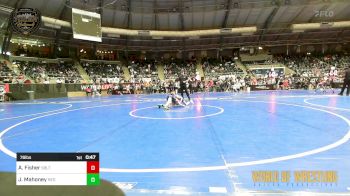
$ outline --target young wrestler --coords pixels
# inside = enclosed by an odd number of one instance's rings
[[[182,96],[175,94],[174,90],[172,93],[167,96],[166,103],[164,104],[158,105],[158,108],[163,108],[167,110],[174,106],[181,106],[185,107],[185,106],[189,105],[189,102],[186,102]]]

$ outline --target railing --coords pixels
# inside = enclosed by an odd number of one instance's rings
[[[43,62],[43,61],[47,63],[58,63],[62,61],[67,62],[72,62],[74,61],[70,58],[60,58],[52,59],[46,58],[34,57],[18,56],[11,56],[8,58],[12,61],[18,61],[35,62]]]
[[[12,100],[21,100],[30,99],[30,91],[34,94],[34,99],[49,98],[67,97],[68,92],[83,92],[92,84],[7,84],[9,88],[6,91],[6,95]],[[294,81],[292,83],[291,88],[298,89],[307,89],[310,84],[310,80],[317,81],[317,77],[312,78],[308,78],[303,82],[299,82],[297,77],[293,77]],[[157,85],[146,85],[142,90],[138,88],[137,93],[151,93],[155,91],[160,92],[165,92],[165,88]],[[276,89],[277,85],[267,84],[260,84],[258,85],[251,85],[251,90],[272,90]],[[131,93],[136,93],[134,88],[136,84],[140,87],[141,83],[122,83],[124,84],[119,84],[119,89],[116,91],[126,92],[125,87],[129,84],[130,86]],[[100,86],[102,91],[107,91],[107,89],[113,89],[115,84],[105,84]],[[340,88],[342,85],[342,81],[338,81],[331,85],[334,88]],[[213,86],[210,91],[214,91],[219,92],[223,90],[218,86]],[[198,89],[195,87],[197,91],[204,91],[204,89]]]

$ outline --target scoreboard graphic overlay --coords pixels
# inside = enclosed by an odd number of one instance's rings
[[[17,153],[16,172],[16,184],[19,185],[80,185],[95,186],[100,184],[99,165],[99,153]]]

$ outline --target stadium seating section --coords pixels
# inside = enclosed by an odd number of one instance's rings
[[[81,62],[82,66],[93,81],[99,83],[112,83],[117,79],[121,78],[123,75],[123,71],[121,66],[122,65],[103,62]]]

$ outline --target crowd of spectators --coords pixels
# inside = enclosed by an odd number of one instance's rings
[[[233,58],[234,57],[227,57],[222,59],[222,61],[218,59],[214,58],[203,58],[202,61],[202,65],[203,71],[204,71],[207,78],[218,77],[218,76],[227,75],[231,75],[233,74],[238,75],[242,75],[243,74],[243,70],[238,67]]]
[[[272,61],[281,63],[285,65],[289,68],[295,71],[297,75],[307,77],[321,77],[325,74],[329,73],[331,67],[335,67],[339,71],[343,71],[350,63],[350,56],[344,55],[320,55],[316,56],[306,55],[298,55],[294,56],[276,56]]]
[[[175,79],[177,78],[181,75],[191,76],[195,76],[196,74],[196,68],[197,60],[194,56],[190,59],[185,61],[184,60],[172,58],[168,60],[162,60],[162,64],[164,65],[164,74],[166,79]]]
[[[0,83],[12,83],[13,78],[16,74],[11,70],[9,69],[5,63],[1,62],[0,63]]]
[[[145,80],[150,81],[150,80],[158,78],[157,67],[157,61],[153,59],[142,58],[144,59],[133,58],[133,59],[129,61],[128,69],[129,69],[131,80],[133,82],[140,82],[141,80]]]
[[[83,62],[82,66],[96,85],[113,84],[111,90],[123,93],[166,93],[170,91],[179,89],[179,76],[188,78],[188,86],[191,92],[202,91],[212,92],[231,91],[236,92],[251,86],[260,85],[273,85],[280,89],[300,88],[305,89],[316,88],[320,82],[325,81],[340,83],[342,79],[341,75],[344,68],[350,66],[350,57],[345,55],[335,55],[313,56],[306,55],[304,56],[275,56],[273,59],[263,62],[264,65],[273,64],[282,64],[295,71],[296,74],[286,75],[283,69],[277,69],[273,70],[275,75],[271,77],[269,68],[262,71],[248,71],[247,75],[244,75],[242,70],[236,64],[235,59],[229,58],[216,59],[214,58],[205,58],[200,61],[193,57],[185,61],[180,59],[172,58],[166,60],[162,59],[158,61],[154,60],[142,59],[130,59],[128,67],[132,79],[126,81],[123,76],[122,65],[96,62]],[[78,72],[71,63],[58,63],[60,64],[17,61],[19,68],[23,72],[22,77],[25,75],[30,77],[38,83],[45,83],[53,78],[57,78],[57,83],[79,83],[80,76]],[[5,81],[12,74],[7,70],[6,66],[1,66],[1,80]],[[164,65],[165,80],[161,81],[158,76],[157,65]],[[202,63],[205,78],[201,78],[196,70],[196,64]],[[332,67],[337,70],[339,77],[330,77],[329,73]],[[22,78],[17,76],[15,79],[18,83],[18,78]]]
[[[286,66],[287,68],[292,69],[295,73],[291,75],[287,75],[282,71],[277,71],[276,77],[272,80],[269,78],[268,73],[264,74],[258,74],[253,71],[249,72],[252,77],[252,84],[262,85],[275,84],[279,86],[287,83],[289,88],[306,89],[316,89],[321,83],[325,86],[332,87],[334,83],[341,83],[344,70],[346,68],[350,65],[350,57],[346,55],[317,55],[313,56],[309,55],[295,55],[293,56],[274,56],[274,58],[264,62],[262,64],[266,65],[270,64],[275,65],[281,64]],[[331,74],[334,70],[336,74]]]
[[[0,83],[11,83],[16,84],[31,83],[31,81],[25,77],[25,76],[22,72],[17,74],[7,66],[5,62],[1,62],[0,65]]]
[[[180,77],[185,77],[187,80],[187,86],[190,93],[199,92],[226,92],[228,91],[233,92],[237,92],[246,88],[249,84],[250,78],[233,75],[208,79],[209,80],[202,80],[197,77],[188,77],[183,75]],[[157,93],[168,93],[174,91],[177,93],[180,87],[180,82],[177,77],[177,79],[167,79],[161,82],[159,79],[148,81],[143,81],[132,83],[127,82],[129,81],[122,81],[113,85],[109,91],[114,94],[123,94],[127,93],[137,94],[142,92],[146,94]]]
[[[81,64],[91,79],[96,83],[111,83],[119,81],[119,79],[123,77],[123,73],[122,66],[118,64],[114,64],[101,62],[82,62]]]
[[[80,83],[81,79],[81,77],[77,69],[74,67],[72,62],[64,62],[54,63],[40,62],[20,61],[16,61],[15,64],[17,64],[22,73],[29,77],[37,83],[41,83],[48,84],[52,81],[57,81],[61,83]]]

